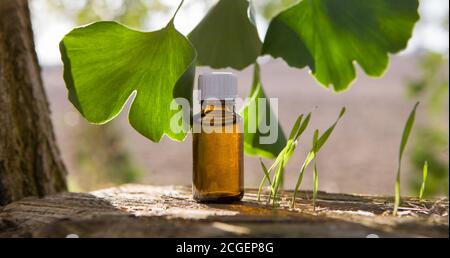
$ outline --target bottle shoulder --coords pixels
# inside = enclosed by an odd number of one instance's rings
[[[200,123],[203,121],[216,121],[220,123],[226,123],[224,124],[235,123],[242,123],[243,119],[241,115],[235,112],[226,111],[220,110],[212,110],[214,111],[202,112],[193,115],[193,122],[196,123]]]

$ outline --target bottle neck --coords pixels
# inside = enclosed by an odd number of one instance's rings
[[[206,112],[215,110],[219,110],[227,112],[235,112],[235,101],[234,99],[220,100],[212,100],[206,99],[208,100],[202,100],[201,102],[201,106],[202,112]]]

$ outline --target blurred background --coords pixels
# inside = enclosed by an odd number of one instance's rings
[[[279,120],[285,132],[289,131],[299,113],[314,111],[309,132],[304,139],[311,138],[314,127],[323,130],[333,122],[342,106],[346,106],[348,111],[318,157],[320,191],[393,195],[399,144],[404,124],[415,101],[421,101],[416,124],[407,149],[408,156],[404,159],[402,174],[403,194],[416,195],[420,186],[423,163],[426,159],[430,163],[426,196],[448,196],[449,170],[449,120],[449,83],[448,79],[449,25],[449,2],[445,0],[420,0],[420,20],[406,50],[392,57],[389,67],[383,78],[369,78],[359,68],[357,80],[347,92],[336,94],[318,85],[305,68],[301,70],[290,68],[283,60],[261,57],[263,83],[268,97],[279,98]],[[162,0],[30,0],[36,47],[49,100],[57,139],[65,162],[69,171],[69,186],[71,191],[87,191],[123,183],[168,184],[190,185],[192,176],[191,137],[180,143],[164,139],[159,143],[153,143],[136,132],[128,125],[126,108],[115,120],[106,125],[100,126],[91,125],[82,118],[67,99],[67,92],[64,84],[58,45],[63,36],[76,26],[100,20],[116,20],[133,28],[143,30],[154,30],[162,27],[168,22],[179,1]],[[176,18],[176,26],[185,36],[192,30],[216,0],[187,0]],[[297,0],[254,0],[258,30],[263,39],[270,19],[282,10],[293,4]],[[310,147],[309,140],[305,140],[299,147],[286,170],[285,188],[292,188],[295,184],[301,163]],[[256,157],[245,157],[245,187],[257,187],[263,175]],[[250,90],[252,73],[251,66],[243,71],[235,71],[239,79],[239,93],[244,99]],[[302,189],[312,189],[311,173],[307,173]],[[210,68],[198,68],[197,73],[207,72]]]

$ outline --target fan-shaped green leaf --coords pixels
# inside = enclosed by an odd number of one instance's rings
[[[240,70],[255,62],[256,58],[260,55],[262,44],[255,25],[252,8],[248,0],[220,0],[207,14],[204,18],[188,36],[196,48],[198,53],[198,65],[203,65],[215,68],[220,68],[231,67]]]
[[[276,157],[286,145],[286,138],[282,129],[278,122],[278,121],[263,90],[260,78],[260,69],[258,64],[255,64],[253,81],[253,85],[250,92],[250,96],[246,103],[242,113],[244,117],[244,126],[245,130],[244,145],[244,150],[247,155],[256,155],[267,158],[272,159]],[[278,134],[275,142],[271,144],[266,144],[260,141],[262,137],[268,137],[269,134],[274,133],[274,131],[265,133],[261,133],[261,129],[264,122],[268,127],[267,123],[272,116],[276,122]],[[263,101],[265,105],[265,117],[260,114],[260,105],[257,103]],[[255,123],[256,127],[256,132],[249,132],[249,123],[251,122]]]
[[[388,53],[395,53],[405,48],[411,35],[414,24],[420,18],[417,11],[418,5],[418,0],[305,0],[282,12],[270,22],[263,47],[263,53],[282,58],[291,66],[302,68],[308,65],[319,82],[327,87],[333,84],[335,92],[345,90],[356,77],[354,62],[355,60],[369,76],[381,76],[388,64]]]
[[[90,122],[99,124],[106,123],[118,115],[134,91],[136,95],[129,111],[129,122],[140,133],[153,141],[159,141],[164,134],[175,140],[183,140],[187,132],[173,132],[170,127],[170,118],[180,110],[171,110],[170,103],[177,97],[184,97],[191,100],[193,77],[196,53],[190,42],[174,28],[173,19],[165,28],[152,32],[141,32],[130,29],[115,22],[98,22],[87,26],[74,29],[64,37],[60,44],[61,53],[64,64],[64,77],[69,93],[69,99],[85,118]]]

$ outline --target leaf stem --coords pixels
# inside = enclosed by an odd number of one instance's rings
[[[181,1],[176,10],[169,23],[169,24],[173,24],[174,22],[174,20],[178,12],[182,6],[184,2],[184,0],[181,0]]]

